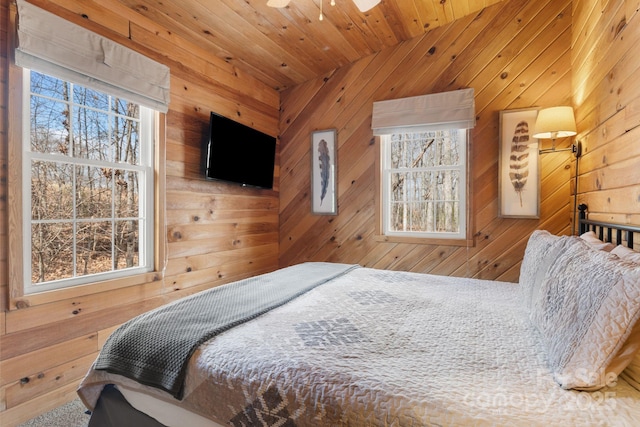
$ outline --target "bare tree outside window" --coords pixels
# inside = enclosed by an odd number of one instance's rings
[[[31,280],[33,285],[140,266],[141,230],[143,221],[141,203],[141,185],[149,178],[141,164],[142,151],[140,106],[122,99],[36,72],[30,71],[30,145],[29,153],[31,176],[30,185],[31,219]]]
[[[418,235],[428,233],[433,235],[442,234],[460,235],[464,233],[465,215],[463,210],[465,194],[465,167],[466,133],[457,129],[453,130],[390,134],[384,137],[383,142],[386,146],[383,152],[386,157],[383,161],[384,174],[386,182],[386,233],[391,234],[414,233]]]

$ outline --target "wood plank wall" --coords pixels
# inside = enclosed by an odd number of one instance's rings
[[[0,173],[0,301],[7,298],[8,286],[7,261],[8,247],[7,198],[7,158],[8,154],[7,149],[7,122],[8,112],[7,108],[8,84],[7,78],[8,68],[7,46],[9,21],[8,16],[9,11],[8,2],[4,0],[0,2],[0,166],[1,164]],[[0,336],[5,335],[5,316],[4,309],[6,305],[0,306]],[[4,400],[0,391],[0,411],[3,409],[2,402]]]
[[[588,205],[590,218],[634,224],[640,224],[640,109],[640,86],[637,82],[640,65],[638,46],[640,42],[640,0],[614,0],[597,2],[576,0],[574,4],[574,26],[572,46],[573,101],[575,105],[579,133],[577,137],[582,141],[585,154],[580,160],[578,193],[580,202]]]
[[[505,1],[471,17],[369,57],[281,94],[281,178],[279,191],[245,193],[236,188],[201,181],[198,174],[199,141],[210,109],[236,114],[272,134],[276,132],[278,94],[254,82],[248,88],[236,70],[176,38],[113,1],[54,0],[33,2],[141,51],[172,67],[172,106],[167,118],[167,237],[169,258],[165,286],[181,294],[214,284],[240,277],[247,268],[256,273],[274,268],[279,236],[281,266],[312,259],[354,262],[377,267],[510,280],[516,281],[526,236],[537,227],[568,234],[571,228],[571,182],[575,165],[566,154],[542,156],[542,216],[540,220],[497,219],[497,167],[498,111],[505,109],[574,103],[584,154],[579,167],[579,200],[589,204],[592,217],[640,224],[640,171],[637,167],[640,88],[634,82],[640,63],[634,49],[640,36],[637,0],[585,1]],[[472,159],[476,246],[467,248],[374,242],[374,148],[371,144],[370,118],[372,101],[467,87],[475,87],[478,124],[473,133]],[[11,426],[73,397],[77,383],[112,327],[133,315],[159,304],[161,298],[151,286],[138,287],[138,292],[119,292],[113,308],[106,297],[82,300],[83,313],[71,315],[74,299],[22,312],[20,319],[30,324],[26,329],[7,333],[7,320],[21,311],[7,313],[7,131],[7,31],[9,0],[0,0],[0,321],[0,424]],[[312,130],[338,128],[339,154],[339,216],[319,217],[309,215],[309,135]],[[134,32],[131,39],[120,30],[130,25]],[[237,220],[248,224],[245,232],[238,230]],[[86,12],[89,18],[83,21],[77,17]],[[281,225],[278,230],[278,202]]]
[[[77,385],[93,360],[105,339],[115,326],[142,312],[177,297],[220,284],[277,268],[279,207],[278,178],[273,191],[251,189],[205,181],[200,171],[200,148],[211,110],[232,117],[272,135],[278,135],[279,93],[249,77],[222,60],[196,46],[188,43],[114,0],[31,0],[37,5],[147,55],[171,68],[171,102],[166,121],[166,227],[163,233],[168,256],[165,280],[8,312],[7,234],[7,151],[6,116],[9,105],[7,88],[9,0],[0,0],[0,125],[0,319],[0,425],[12,426],[74,398]]]
[[[541,156],[541,216],[539,220],[497,218],[499,111],[536,106],[571,105],[571,0],[543,1],[509,0],[484,9],[481,13],[467,17],[339,69],[325,76],[283,92],[281,101],[280,266],[310,260],[324,260],[354,263],[372,267],[511,281],[518,281],[520,263],[528,237],[534,229],[543,228],[555,233],[571,233],[571,185],[572,157],[568,152]],[[464,247],[381,242],[375,240],[374,165],[377,152],[370,127],[373,101],[405,97],[465,88],[475,88],[477,124],[472,133],[471,160],[474,246]],[[335,216],[315,216],[310,214],[310,172],[309,135],[313,130],[335,128],[338,132],[338,196],[339,214]]]

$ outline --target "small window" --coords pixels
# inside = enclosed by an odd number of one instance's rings
[[[24,69],[23,86],[23,139],[22,172],[24,261],[24,290],[25,294],[61,288],[152,271],[154,267],[154,147],[155,111],[109,94],[38,72]]]
[[[382,208],[382,233],[387,236],[397,236],[442,239],[465,239],[467,222],[466,213],[467,167],[466,169],[467,131],[463,129],[395,133],[380,136],[381,150]]]

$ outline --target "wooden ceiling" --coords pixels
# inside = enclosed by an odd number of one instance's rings
[[[360,12],[351,0],[336,0],[336,6],[330,6],[330,0],[323,0],[323,21],[319,20],[321,0],[292,0],[287,7],[279,9],[267,7],[267,0],[118,0],[123,4],[151,19],[173,33],[193,42],[277,90],[282,90],[294,86],[405,40],[419,36],[432,29],[481,10],[503,0],[385,0],[367,12]]]

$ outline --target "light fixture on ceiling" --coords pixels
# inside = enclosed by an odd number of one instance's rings
[[[358,8],[361,12],[365,12],[371,9],[381,2],[381,0],[351,0]],[[281,8],[285,7],[289,4],[291,0],[267,0],[267,6],[277,8]],[[319,20],[323,20],[323,16],[322,9],[323,0],[320,0],[320,11]],[[335,6],[335,0],[330,1],[331,6]]]

